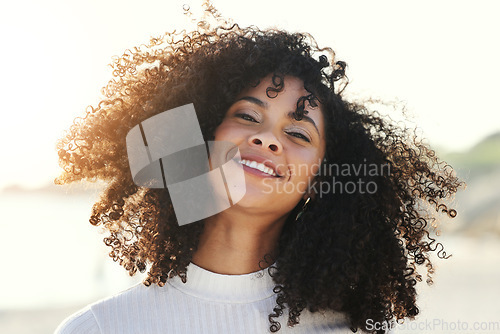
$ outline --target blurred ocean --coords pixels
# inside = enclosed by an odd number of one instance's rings
[[[132,278],[107,256],[107,248],[102,241],[104,235],[99,233],[99,229],[91,225],[88,220],[96,195],[91,192],[75,194],[67,194],[50,191],[16,192],[0,193],[0,209],[2,213],[0,220],[1,240],[0,251],[2,255],[0,279],[0,334],[19,333],[52,333],[59,322],[71,313],[88,303],[125,289],[141,281],[139,277]]]
[[[130,278],[125,271],[108,257],[107,250],[102,241],[104,235],[88,223],[91,207],[97,195],[91,191],[69,194],[53,191],[12,191],[0,193],[0,209],[2,213],[0,220],[1,237],[0,251],[2,255],[0,280],[0,334],[51,333],[63,319],[88,303],[123,290],[141,281],[140,277]],[[462,233],[448,232],[441,239],[448,254],[454,254],[449,260],[435,260],[436,273],[434,277],[435,284],[429,287],[424,283],[419,284],[420,295],[418,303],[422,311],[414,322],[406,322],[394,332],[401,333],[500,333],[500,238],[484,233],[478,236],[468,236]],[[474,322],[496,323],[496,327],[486,331],[473,330]],[[457,321],[461,322],[462,329],[456,331]],[[467,323],[468,330],[464,330],[463,323]]]

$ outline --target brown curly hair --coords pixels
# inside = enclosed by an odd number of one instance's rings
[[[213,140],[215,130],[240,91],[270,74],[276,79],[271,91],[281,92],[279,81],[286,75],[300,78],[311,95],[303,98],[321,101],[326,131],[326,152],[324,165],[388,165],[391,173],[372,175],[333,175],[329,172],[318,175],[318,184],[329,183],[335,190],[335,182],[360,182],[376,184],[377,193],[345,193],[330,191],[318,196],[298,221],[294,218],[304,203],[298,203],[283,228],[278,244],[277,267],[271,267],[278,302],[269,317],[271,331],[278,331],[282,325],[274,319],[282,314],[286,303],[289,309],[288,325],[298,324],[301,311],[332,310],[346,314],[353,329],[367,330],[366,319],[382,322],[414,317],[417,313],[415,283],[422,280],[416,265],[426,265],[428,282],[434,272],[428,254],[436,250],[439,257],[447,257],[442,245],[430,236],[433,210],[455,217],[456,212],[444,203],[462,185],[450,166],[439,160],[436,153],[409,131],[361,104],[346,101],[342,96],[347,81],[344,72],[346,64],[336,60],[332,49],[318,47],[310,35],[276,30],[261,30],[255,27],[242,28],[218,18],[218,27],[201,24],[195,32],[167,33],[145,45],[131,49],[113,60],[113,78],[103,90],[104,97],[96,107],[89,107],[85,116],[76,120],[65,137],[58,142],[59,162],[64,171],[54,182],[61,184],[82,180],[105,180],[108,186],[93,207],[90,224],[103,226],[108,233],[103,242],[112,249],[109,255],[131,274],[148,271],[144,285],[156,284],[163,286],[167,279],[177,275],[186,280],[186,268],[196,250],[204,221],[178,226],[168,191],[164,189],[148,189],[134,185],[128,163],[125,138],[131,128],[155,114],[193,102],[205,140]],[[298,118],[304,112],[302,99],[297,104]],[[217,16],[212,7],[207,8]]]

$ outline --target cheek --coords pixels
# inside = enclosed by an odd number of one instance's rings
[[[297,152],[294,156],[292,164],[294,170],[292,172],[299,178],[309,178],[317,173],[320,167],[321,161],[323,156],[320,151],[315,150],[313,151],[305,150],[301,152]]]
[[[241,144],[245,142],[253,134],[252,130],[241,126],[232,122],[223,123],[215,130],[215,135],[214,137],[216,141],[226,141],[231,142],[239,146]]]
[[[234,136],[233,129],[231,129],[231,127],[224,123],[223,123],[216,129],[215,134],[215,140],[220,141],[224,140],[225,141],[231,141],[231,140]]]

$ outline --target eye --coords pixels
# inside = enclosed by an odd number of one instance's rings
[[[248,114],[244,113],[236,113],[235,116],[244,120],[256,123],[258,123],[258,121],[252,116]]]
[[[304,135],[302,133],[290,131],[285,133],[289,134],[288,135],[298,138],[307,142],[310,142],[309,138],[308,138]]]

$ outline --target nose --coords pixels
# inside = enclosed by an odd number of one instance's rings
[[[276,137],[270,132],[260,132],[249,137],[249,146],[259,146],[264,149],[272,151],[275,154],[280,154],[283,149],[282,145]]]

